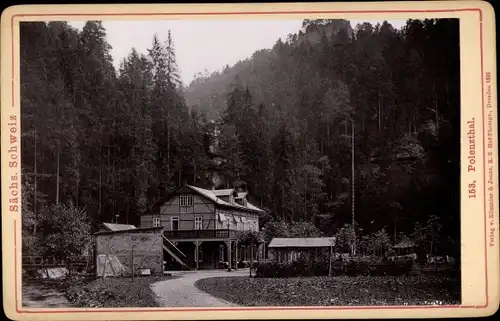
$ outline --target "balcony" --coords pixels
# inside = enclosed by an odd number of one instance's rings
[[[213,230],[183,230],[167,231],[163,231],[166,238],[174,240],[179,239],[220,239],[222,240],[230,238],[235,238],[242,232],[240,231],[224,229],[220,229],[216,230],[212,229]]]

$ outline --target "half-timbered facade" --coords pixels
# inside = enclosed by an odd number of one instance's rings
[[[238,253],[240,249],[235,246],[235,242],[240,232],[248,230],[259,231],[259,214],[262,210],[248,202],[246,192],[239,192],[234,189],[210,190],[188,185],[186,185],[160,204],[157,210],[152,213],[148,213],[141,216],[141,227],[163,227],[165,237],[171,241],[177,248],[185,254],[187,263],[195,268],[208,268],[237,267],[237,263],[242,257],[246,258],[246,254]],[[167,260],[167,267],[177,268],[176,260]]]

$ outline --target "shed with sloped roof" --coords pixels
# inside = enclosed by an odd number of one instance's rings
[[[128,224],[121,224],[104,222],[102,224],[103,228],[102,231],[120,231],[136,229],[136,226]]]
[[[328,252],[331,247],[335,246],[336,237],[310,237],[308,238],[273,238],[268,246],[270,259],[280,262],[290,262],[307,256],[316,260],[320,254]]]

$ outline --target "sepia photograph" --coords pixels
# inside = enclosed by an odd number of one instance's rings
[[[27,306],[128,307],[383,305],[447,305],[460,303],[460,80],[458,19],[351,21],[340,19],[296,20],[75,21],[24,22],[20,24],[23,218],[22,229],[23,304]]]
[[[486,47],[494,35],[493,10],[477,1],[428,4],[402,4],[316,4],[276,4],[206,5],[32,6],[12,7],[2,13],[2,250],[4,274],[4,306],[10,318],[46,320],[250,319],[276,318],[476,316],[494,313],[499,304],[498,205],[497,194],[496,81],[494,48]]]

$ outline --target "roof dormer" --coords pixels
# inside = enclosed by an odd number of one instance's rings
[[[247,199],[246,201],[247,192],[236,192],[236,191],[233,193],[235,202],[236,203],[242,206],[247,206]]]

